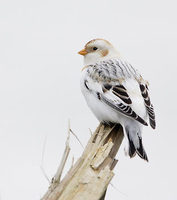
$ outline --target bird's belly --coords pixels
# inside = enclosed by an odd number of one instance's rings
[[[81,90],[84,97],[87,103],[87,104],[96,117],[100,122],[108,122],[119,123],[119,120],[118,113],[116,112],[110,107],[103,103],[95,96],[94,95],[87,87],[86,89],[85,80],[85,74],[83,71],[82,76],[80,82]]]
[[[108,122],[117,123],[121,123],[121,114],[120,114],[112,109],[112,108],[103,103],[91,93],[88,91],[84,91],[83,94],[87,103],[89,107],[96,117],[100,122]]]

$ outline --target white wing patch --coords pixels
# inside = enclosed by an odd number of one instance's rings
[[[128,117],[132,118],[136,120],[144,125],[148,125],[141,117],[136,114],[128,104],[124,103],[124,102],[121,98],[116,95],[111,91],[107,91],[107,92],[100,94],[99,95],[99,99],[104,103],[108,105],[115,110],[127,116]],[[131,99],[130,100],[131,102]]]

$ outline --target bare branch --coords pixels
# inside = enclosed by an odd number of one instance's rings
[[[115,186],[111,183],[109,184],[117,191],[124,196],[125,199],[127,196],[126,194],[122,192]]]
[[[43,166],[44,162],[45,146],[46,147],[47,136],[46,136],[43,144],[42,155],[41,163],[40,168],[44,176],[48,182],[49,184],[50,182],[50,181],[47,175]]]
[[[81,142],[77,136],[72,130],[71,128],[70,131],[75,137],[79,143],[82,147],[83,149],[84,147]]]
[[[93,133],[92,132],[90,128],[89,129],[89,130],[91,137]]]
[[[70,149],[69,145],[70,137],[70,121],[68,121],[68,134],[67,139],[65,144],[65,148],[62,158],[61,162],[55,175],[52,181],[54,183],[59,183],[61,178],[62,173],[68,157],[69,155]]]
[[[73,167],[74,163],[74,155],[72,158],[72,162],[71,169]]]

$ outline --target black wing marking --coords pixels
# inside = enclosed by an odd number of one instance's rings
[[[126,88],[122,85],[117,85],[113,86],[110,84],[104,84],[103,87],[103,92],[107,92],[105,91],[112,89],[112,90],[111,92],[118,97],[127,104],[131,104],[132,102],[128,94],[127,93],[127,92]]]
[[[84,82],[85,87],[89,90],[90,90],[87,84],[88,81],[86,79]]]
[[[155,114],[153,106],[151,103],[150,98],[148,93],[148,89],[147,85],[140,84],[140,88],[142,96],[143,96],[145,105],[149,116],[149,121],[152,128],[155,129],[156,125],[155,118]]]
[[[100,94],[100,99],[105,103],[114,109],[118,111],[127,116],[136,120],[144,125],[148,126],[148,124],[139,116],[134,112],[130,106],[126,105],[125,105],[122,103],[115,103],[114,101],[107,98],[103,95]]]
[[[122,85],[117,85],[113,87],[112,90],[113,94],[115,94],[117,96],[126,103],[129,104],[133,103],[132,102],[128,94],[127,93],[127,92],[124,86]]]

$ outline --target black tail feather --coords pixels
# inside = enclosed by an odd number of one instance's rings
[[[141,137],[137,137],[139,138],[139,146],[136,150],[136,152],[140,157],[148,162],[148,158],[143,146],[142,142],[142,138]]]
[[[138,136],[139,140],[139,146],[140,147],[136,148],[133,142],[130,138],[129,134],[127,134],[129,143],[129,153],[128,151],[130,158],[131,158],[135,156],[136,154],[137,153],[139,157],[147,161],[148,163],[148,158],[143,146],[142,142],[142,138]]]
[[[129,134],[127,134],[129,143],[129,154],[130,158],[134,157],[136,154],[136,150],[132,140],[130,140]]]

